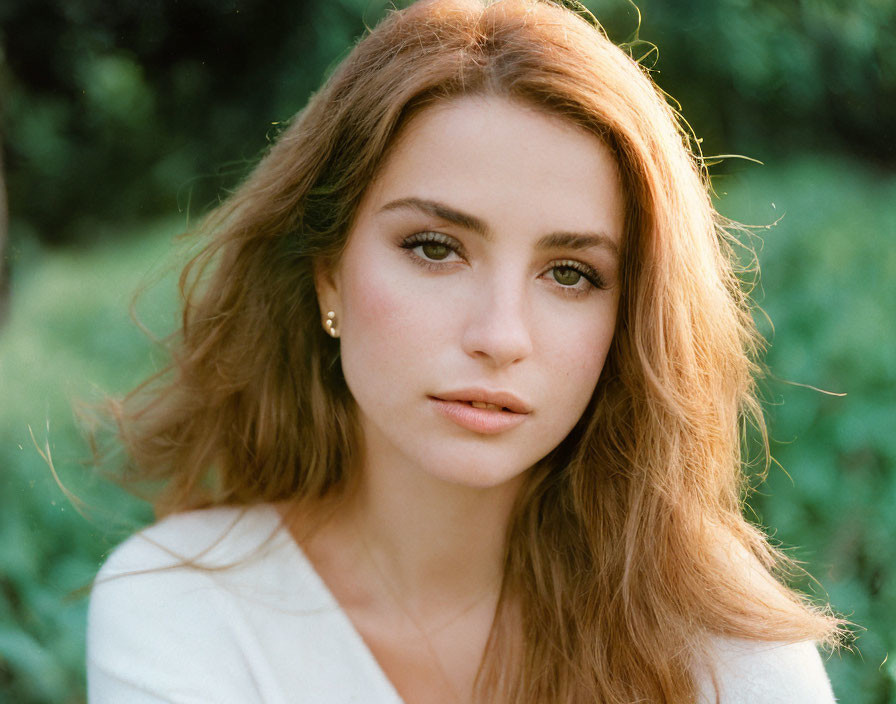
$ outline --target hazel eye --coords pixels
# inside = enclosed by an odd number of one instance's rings
[[[562,266],[553,267],[553,277],[555,281],[563,286],[576,286],[583,277],[582,273],[574,268]]]
[[[587,294],[597,289],[606,289],[607,285],[601,274],[591,266],[582,262],[574,260],[553,261],[544,275],[551,278],[558,286],[559,290],[566,294],[578,296]]]
[[[453,256],[463,258],[462,247],[456,240],[442,233],[429,231],[417,233],[403,240],[399,246],[404,249],[419,263],[433,266],[440,262],[450,263]]]
[[[429,259],[438,261],[443,260],[449,256],[452,252],[451,248],[442,243],[436,242],[430,242],[418,245],[423,255]]]

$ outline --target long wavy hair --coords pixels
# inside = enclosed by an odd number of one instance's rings
[[[110,408],[128,457],[124,480],[155,482],[157,514],[213,505],[321,501],[343,495],[361,468],[356,407],[340,371],[338,343],[323,331],[314,285],[314,268],[338,263],[359,203],[402,127],[428,106],[468,95],[501,96],[576,124],[599,137],[616,156],[627,202],[619,316],[612,347],[588,410],[567,438],[529,472],[509,525],[501,598],[476,683],[480,701],[569,703],[693,702],[696,670],[719,636],[761,640],[834,642],[840,622],[787,588],[774,576],[787,561],[742,516],[745,427],[765,428],[754,386],[762,344],[753,324],[748,297],[737,273],[729,226],[712,208],[707,171],[678,115],[639,64],[578,14],[547,0],[433,0],[391,13],[359,43],[281,135],[245,182],[197,228],[207,244],[182,273],[183,323],[170,342],[171,366]]]

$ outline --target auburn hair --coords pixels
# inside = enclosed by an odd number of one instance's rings
[[[581,15],[547,0],[431,0],[393,11],[360,41],[277,140],[244,183],[197,228],[208,241],[182,274],[183,311],[180,329],[170,340],[171,366],[110,408],[128,456],[123,478],[161,484],[155,500],[158,515],[210,505],[321,501],[342,495],[361,468],[356,408],[340,371],[338,343],[323,331],[314,284],[314,268],[338,263],[359,203],[402,127],[430,105],[469,95],[499,96],[567,120],[599,137],[615,155],[627,201],[618,322],[610,353],[588,409],[566,440],[529,471],[509,525],[502,593],[477,682],[480,701],[556,703],[693,702],[696,671],[718,637],[779,641],[834,641],[841,623],[773,577],[787,561],[742,515],[744,430],[750,423],[765,431],[754,384],[761,344],[735,263],[729,224],[713,211],[705,166],[676,113],[642,67]]]

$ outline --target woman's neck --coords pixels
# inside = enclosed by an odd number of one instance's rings
[[[389,587],[409,610],[423,618],[479,597],[497,597],[503,571],[506,533],[511,511],[522,479],[496,487],[480,488],[449,483],[390,457],[390,462],[367,461],[356,490],[339,513],[339,520],[348,531],[354,531],[381,577],[389,580]]]
[[[285,508],[284,512],[294,536],[397,690],[408,701],[468,702],[494,623],[501,593],[507,525],[522,478],[495,488],[472,488],[444,481],[393,457],[391,462],[366,462],[351,490],[329,502]]]

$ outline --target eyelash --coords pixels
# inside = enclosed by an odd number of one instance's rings
[[[437,271],[444,266],[444,262],[427,259],[412,251],[418,247],[431,243],[443,245],[462,258],[466,258],[463,246],[453,238],[438,232],[427,231],[416,233],[404,239],[400,245],[416,263],[430,270]],[[556,282],[557,287],[561,289],[566,295],[575,296],[587,295],[593,289],[605,289],[609,287],[599,272],[585,263],[573,260],[553,261],[547,271],[555,269],[570,269],[579,273],[591,285],[584,289],[565,286]]]
[[[406,238],[402,241],[401,246],[420,263],[433,270],[440,269],[443,262],[426,259],[419,255],[413,255],[413,250],[421,246],[428,244],[441,244],[448,248],[451,252],[455,253],[464,258],[466,254],[462,246],[453,238],[438,232],[420,232]]]

